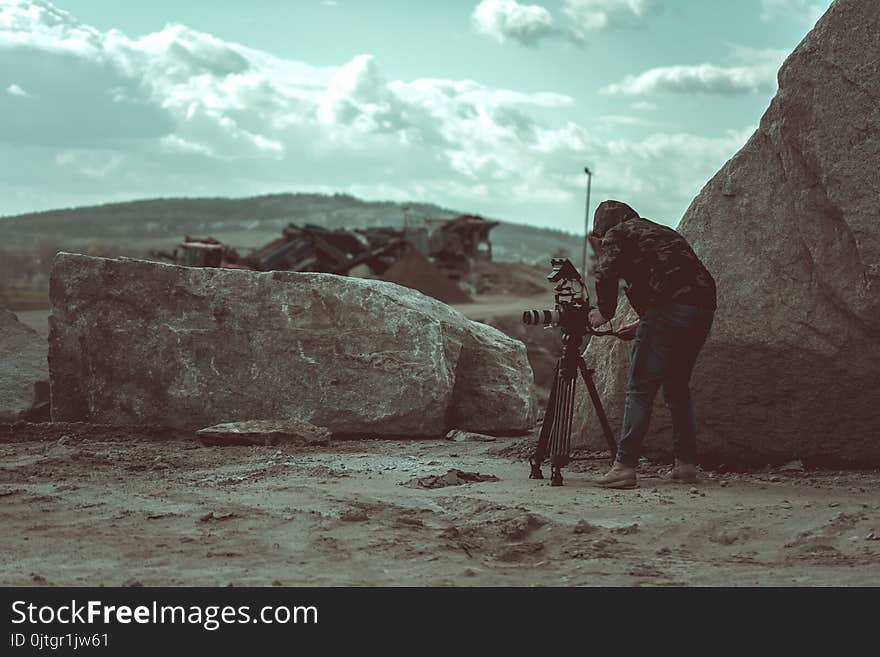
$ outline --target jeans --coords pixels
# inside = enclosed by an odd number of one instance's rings
[[[713,311],[683,304],[666,304],[649,308],[642,317],[634,340],[626,393],[623,426],[618,444],[617,461],[634,468],[640,456],[644,438],[648,431],[654,400],[659,387],[663,386],[665,400],[671,415],[673,431],[673,448],[676,459],[680,462],[692,464],[696,462],[696,423],[689,385],[691,374],[699,353],[710,331],[714,315]]]

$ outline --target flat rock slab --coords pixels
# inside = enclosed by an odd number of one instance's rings
[[[207,446],[242,445],[272,445],[287,444],[310,445],[324,445],[330,441],[331,434],[329,430],[306,422],[291,420],[270,421],[266,420],[255,420],[220,424],[197,431],[196,435],[200,442]]]
[[[484,434],[459,430],[452,430],[446,435],[446,439],[458,442],[491,442],[496,440],[496,437]]]

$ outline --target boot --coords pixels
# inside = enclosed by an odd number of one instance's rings
[[[637,482],[636,469],[619,462],[615,462],[610,471],[604,476],[597,480],[597,484],[601,487],[619,489],[632,489],[638,486]]]

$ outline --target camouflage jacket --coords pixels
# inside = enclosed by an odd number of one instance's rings
[[[627,281],[626,294],[632,306],[640,316],[651,306],[663,303],[675,303],[691,305],[712,310],[716,310],[716,289],[714,280],[685,239],[675,230],[640,217],[631,217],[607,230],[602,238],[601,252],[595,273],[598,309],[606,319],[611,319],[617,310],[619,279]]]

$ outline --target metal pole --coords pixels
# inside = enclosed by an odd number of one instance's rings
[[[589,233],[590,213],[590,201],[591,179],[592,174],[589,168],[585,166],[584,171],[587,176],[586,203],[585,216],[585,231],[583,247],[582,260],[581,275],[584,280],[586,280],[586,263],[587,245]]]

